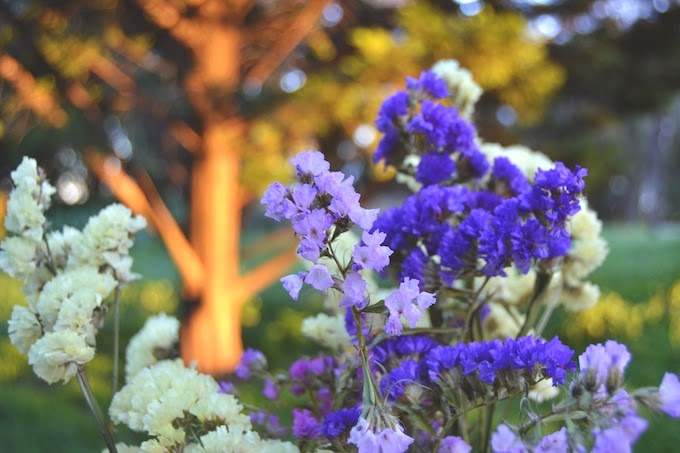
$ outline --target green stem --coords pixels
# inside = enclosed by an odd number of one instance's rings
[[[528,306],[525,320],[516,337],[519,338],[525,335],[529,329],[529,328],[534,322],[536,318],[536,312],[534,309],[537,302],[541,297],[549,286],[553,273],[547,273],[537,272],[536,281],[533,295]]]
[[[106,426],[101,410],[94,396],[83,366],[79,365],[77,369],[77,377],[82,393],[99,429],[101,435],[110,453],[117,453],[117,448],[110,432]]]
[[[482,441],[481,443],[482,447],[480,451],[484,452],[488,451],[489,447],[489,442],[491,435],[491,431],[493,424],[493,419],[495,408],[495,404],[492,403],[484,409],[482,413],[484,422],[482,434]]]
[[[114,334],[113,357],[112,386],[112,397],[116,394],[118,387],[119,365],[119,354],[120,332],[120,315],[119,311],[120,299],[120,284],[118,284],[115,289],[114,310]]]

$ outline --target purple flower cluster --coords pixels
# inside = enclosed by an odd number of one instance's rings
[[[347,434],[351,428],[357,424],[361,413],[361,406],[357,406],[349,409],[342,409],[330,413],[323,419],[321,431],[324,436],[329,439],[335,439]]]
[[[376,163],[384,159],[386,163],[399,167],[407,154],[421,155],[421,161],[415,175],[416,180],[426,186],[440,183],[454,179],[461,181],[482,177],[487,171],[489,164],[474,142],[476,132],[474,126],[458,115],[457,109],[435,101],[450,96],[445,81],[431,71],[424,71],[418,79],[408,78],[406,91],[400,91],[386,100],[380,110],[376,123],[378,130],[384,134],[373,157]]]
[[[571,450],[568,441],[568,434],[566,428],[561,429],[540,439],[533,447],[526,444],[505,424],[501,424],[492,435],[491,440],[491,450],[495,453],[527,453],[531,451],[535,453],[566,453]]]
[[[585,352],[579,356],[580,378],[580,382],[586,390],[594,394],[599,397],[603,397],[614,394],[623,383],[623,376],[625,369],[631,358],[631,355],[625,345],[609,340],[604,345],[598,344],[588,346]]]
[[[356,445],[359,453],[387,453],[404,452],[413,443],[414,439],[405,434],[403,430],[400,426],[388,427],[378,430],[371,426],[365,418],[361,417],[356,425],[351,429],[348,441],[350,443]]]
[[[265,371],[267,367],[267,359],[261,351],[250,348],[248,348],[244,353],[239,364],[236,368],[235,371],[236,376],[241,379],[249,379],[253,373],[259,373]]]
[[[433,349],[428,353],[421,364],[424,372],[432,382],[443,382],[444,377],[451,376],[476,379],[485,384],[490,385],[498,384],[520,386],[524,383],[535,383],[543,379],[552,378],[553,385],[564,384],[567,372],[576,370],[576,364],[572,359],[574,352],[566,346],[556,337],[549,341],[531,336],[516,339],[496,340],[482,342],[460,343],[454,346],[440,346]]]
[[[400,270],[400,278],[410,277],[426,283],[428,265],[438,262],[440,282],[450,285],[458,278],[479,275],[492,276],[505,275],[504,268],[514,264],[524,273],[528,272],[532,261],[566,255],[572,242],[565,228],[566,219],[579,210],[578,196],[583,188],[585,170],[577,168],[574,174],[558,162],[555,170],[537,171],[535,186],[530,185],[524,176],[506,158],[497,158],[486,190],[473,190],[461,185],[449,187],[427,186],[407,199],[400,208],[393,208],[384,212],[374,224],[374,228],[386,232],[386,245],[396,252],[391,264]]]

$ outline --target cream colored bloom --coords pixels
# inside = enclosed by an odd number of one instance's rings
[[[69,259],[73,252],[74,245],[80,243],[82,240],[82,232],[75,228],[69,226],[65,226],[62,231],[53,231],[48,233],[46,237],[49,248],[51,258],[53,263],[58,269],[63,270],[67,267]]]
[[[580,280],[585,278],[596,269],[601,266],[608,254],[608,243],[601,237],[602,223],[593,210],[589,209],[586,200],[581,199],[582,209],[567,222],[567,230],[572,238],[572,245],[565,259],[563,269],[565,280],[569,285],[576,286]]]
[[[459,115],[467,119],[471,119],[474,112],[474,107],[481,96],[483,92],[482,88],[475,82],[469,70],[462,68],[457,60],[441,60],[432,67],[432,71],[446,81],[452,101],[459,110]]]
[[[54,326],[54,331],[67,330],[75,332],[85,337],[87,344],[95,346],[95,336],[99,327],[95,323],[95,310],[102,310],[102,298],[93,291],[86,290],[84,291],[76,291],[71,296],[63,300],[59,309],[56,322]]]
[[[496,157],[506,157],[525,175],[530,182],[534,181],[535,174],[538,169],[548,170],[554,167],[554,162],[541,152],[531,150],[527,147],[520,145],[514,145],[506,147],[495,143],[479,142],[479,149],[484,153],[492,165]]]
[[[132,260],[129,256],[129,251],[133,244],[134,234],[146,226],[146,220],[140,216],[133,216],[130,210],[121,204],[113,204],[103,209],[95,216],[90,218],[83,231],[83,237],[81,241],[73,245],[74,258],[75,264],[88,264],[96,267],[109,266],[115,273],[118,280],[122,282],[129,282],[136,277],[131,271]]]
[[[63,303],[68,299],[75,298],[79,300],[90,298],[97,301],[98,306],[112,292],[117,283],[110,275],[99,273],[95,267],[83,266],[60,274],[45,284],[37,300],[36,307],[45,332],[53,330]]]
[[[238,425],[233,425],[229,426],[219,426],[213,431],[200,437],[201,445],[193,446],[185,450],[188,453],[196,452],[219,453],[223,452],[236,453],[244,453],[259,452],[262,446],[262,441],[257,433]]]
[[[322,313],[315,316],[309,317],[303,320],[301,329],[302,335],[316,342],[320,345],[335,350],[342,350],[350,346],[350,338],[345,328],[344,316],[340,314],[330,316],[326,314]]]
[[[566,309],[570,311],[577,312],[583,311],[589,309],[597,303],[601,295],[600,290],[598,286],[589,282],[580,282],[574,286],[565,286],[562,290],[560,297],[560,304]]]
[[[28,352],[28,362],[32,365],[36,375],[50,384],[62,380],[67,383],[77,372],[77,367],[90,361],[94,357],[95,349],[87,344],[84,336],[72,331],[66,330],[57,332],[49,332],[35,342]]]
[[[506,307],[492,302],[488,304],[490,311],[483,322],[483,327],[487,337],[494,338],[501,338],[516,337],[520,330],[525,318],[525,316],[514,307]]]
[[[32,240],[19,236],[8,236],[0,244],[0,269],[7,274],[24,282],[28,280],[33,272],[36,270],[37,262],[38,243]]]
[[[124,423],[132,429],[138,431],[152,432],[162,430],[167,418],[181,415],[180,410],[187,410],[194,405],[204,395],[217,392],[219,387],[212,377],[198,373],[195,369],[186,368],[180,359],[162,361],[150,367],[143,369],[136,375],[114,396],[109,411],[113,423]]]
[[[559,387],[553,386],[552,378],[548,378],[540,381],[530,388],[527,396],[532,400],[540,403],[551,400],[559,395]]]
[[[251,423],[248,415],[242,413],[243,407],[233,395],[216,393],[210,393],[201,396],[195,404],[188,409],[189,412],[197,417],[202,422],[211,421],[219,424],[236,425],[240,425],[249,429]]]
[[[143,369],[156,363],[161,359],[165,359],[170,357],[179,340],[179,330],[180,324],[177,319],[163,314],[148,318],[141,330],[131,338],[126,351],[126,380],[128,381]]]
[[[45,209],[49,208],[52,196],[57,190],[47,182],[42,169],[38,168],[37,163],[34,159],[25,156],[20,164],[11,174],[12,180],[16,188],[29,192],[34,199]]]
[[[35,313],[27,307],[16,305],[13,309],[11,317],[8,323],[8,334],[12,343],[21,353],[26,354],[36,341],[42,337],[42,329]]]
[[[10,197],[7,203],[7,209],[4,222],[6,230],[17,235],[22,236],[35,242],[39,242],[42,238],[44,230],[45,218],[43,209],[28,191],[17,188],[11,192]]]

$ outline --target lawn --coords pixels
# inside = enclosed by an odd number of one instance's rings
[[[585,318],[559,312],[552,330],[569,337],[569,341],[580,353],[589,342],[616,338],[628,343],[634,356],[627,378],[634,387],[658,384],[665,369],[680,374],[680,227],[671,227],[655,230],[634,226],[608,226],[604,231],[612,249],[605,265],[593,275],[592,280],[601,286],[605,297],[600,304],[610,304],[615,310],[598,312]],[[0,338],[0,435],[4,452],[29,452],[52,451],[57,444],[62,452],[100,451],[103,446],[80,395],[76,383],[48,386],[35,377],[22,356],[10,345],[6,335],[6,320],[20,296],[17,285],[0,275],[0,318],[3,322]],[[244,335],[247,345],[266,351],[276,367],[286,366],[297,354],[314,351],[297,333],[300,321],[317,303],[298,304],[290,300],[280,288],[274,287],[265,292],[246,309]],[[179,303],[175,286],[178,280],[161,245],[147,237],[141,239],[134,252],[137,272],[144,272],[147,279],[126,291],[123,300],[123,344],[141,326],[148,313],[162,311],[173,312]],[[677,424],[657,415],[652,415],[650,429],[637,446],[637,450],[652,452],[672,451],[680,442],[680,431]],[[100,355],[88,366],[96,394],[106,408],[110,397],[110,340],[108,326],[100,337]],[[121,432],[116,437],[121,440],[138,441],[133,433]],[[598,327],[595,337],[584,328],[591,324]],[[625,329],[625,323],[635,322],[635,328]],[[678,329],[677,341],[668,330]]]

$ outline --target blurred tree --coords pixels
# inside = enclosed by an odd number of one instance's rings
[[[0,80],[4,81],[2,116],[5,147],[36,153],[41,146],[72,166],[73,155],[59,151],[60,145],[82,150],[88,165],[118,198],[145,216],[162,237],[181,275],[185,299],[194,307],[182,329],[182,355],[186,361],[197,360],[202,370],[215,373],[233,369],[242,354],[240,322],[242,305],[294,263],[295,254],[290,241],[269,239],[266,247],[253,248],[275,256],[249,272],[241,271],[244,253],[238,248],[243,209],[271,179],[286,177],[285,157],[299,148],[353,135],[359,147],[370,149],[376,138],[371,125],[381,99],[407,76],[416,74],[441,58],[456,58],[469,68],[487,91],[488,105],[510,104],[525,122],[537,120],[548,98],[563,83],[563,71],[547,59],[546,39],[526,36],[526,21],[515,12],[496,12],[490,8],[470,17],[460,16],[458,6],[449,2],[419,2],[401,10],[373,10],[365,2],[331,3],[327,1],[99,0],[85,4],[74,0],[54,3],[3,0],[0,4]],[[190,187],[189,238],[185,236],[151,180],[160,175]],[[274,234],[276,238],[293,238],[288,231]],[[276,73],[280,87],[267,82]],[[364,137],[357,138],[358,127],[364,126]],[[177,143],[188,152],[178,154]]]

